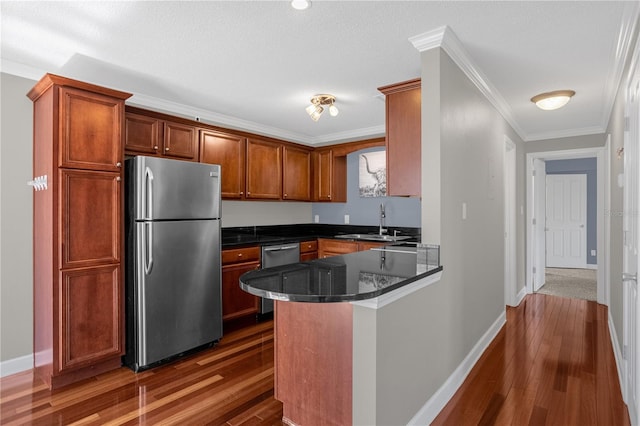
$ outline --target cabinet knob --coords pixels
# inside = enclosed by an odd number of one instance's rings
[[[287,198],[287,194],[285,192],[284,197],[285,198]]]
[[[247,196],[250,196],[250,192],[247,192]]]
[[[239,256],[237,257],[242,257],[242,253],[241,253],[237,255]]]
[[[116,179],[116,181],[120,182],[121,181],[121,177],[119,175]]]
[[[241,190],[240,195],[244,195],[244,191],[242,191]]]
[[[154,150],[158,150],[158,146],[157,145],[153,147]]]
[[[169,147],[165,147],[165,151],[169,151]]]
[[[331,199],[331,195],[328,195],[327,198],[330,199]]]
[[[122,165],[122,163],[121,162],[117,162],[116,165],[116,167],[120,168]]]

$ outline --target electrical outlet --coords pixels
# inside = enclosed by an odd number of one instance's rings
[[[350,216],[347,214],[345,214],[344,217],[344,224],[349,224],[350,222]]]
[[[596,256],[596,250],[591,250],[591,256]]]
[[[463,202],[462,205],[462,219],[465,220],[467,219],[467,206],[466,202]]]
[[[314,217],[314,221],[315,223],[319,223],[319,215],[315,215]]]

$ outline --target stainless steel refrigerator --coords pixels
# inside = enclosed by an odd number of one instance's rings
[[[220,166],[153,157],[137,156],[126,161],[126,226],[126,352],[123,362],[136,372],[172,359],[196,349],[212,345],[222,337],[222,326],[220,237],[221,233]]]

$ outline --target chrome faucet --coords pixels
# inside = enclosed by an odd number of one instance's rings
[[[379,231],[379,235],[382,235],[387,233],[387,229],[383,226],[385,226],[385,217],[386,219],[385,208],[384,203],[380,203],[380,220]]]

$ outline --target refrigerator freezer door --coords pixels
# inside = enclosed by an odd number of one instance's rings
[[[133,179],[135,179],[133,199],[135,204],[134,220],[142,220],[205,219],[212,218],[220,218],[220,166],[207,164],[160,158],[142,156],[138,156],[131,160],[134,164]]]
[[[137,253],[135,298],[136,310],[136,363],[139,368],[222,338],[220,250],[220,220],[201,220],[193,221],[139,222],[136,226]]]

